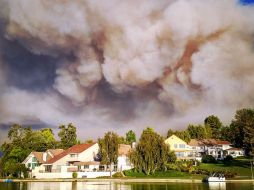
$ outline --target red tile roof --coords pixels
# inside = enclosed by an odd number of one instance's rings
[[[213,139],[204,139],[200,140],[196,139],[191,139],[191,140],[188,144],[188,145],[193,146],[202,146],[206,145],[207,146],[222,145],[230,145],[232,144],[228,141],[224,141]]]
[[[96,143],[92,143],[90,144],[78,144],[73,146],[59,154],[54,157],[45,163],[46,164],[52,164],[54,163],[65,156],[72,153],[80,153],[86,150],[95,144]]]

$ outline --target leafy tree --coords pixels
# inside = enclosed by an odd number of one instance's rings
[[[164,143],[164,139],[152,129],[150,128],[146,128],[143,132],[141,136],[140,140],[136,147],[136,149],[131,152],[129,156],[131,161],[134,165],[135,169],[140,172],[142,171],[143,172],[147,175],[152,174],[157,170],[166,170],[166,165],[168,161],[169,153],[169,147]],[[148,142],[152,142],[153,143],[148,143]]]
[[[187,129],[187,130],[189,133],[191,138],[194,139],[202,139],[209,138],[209,128],[207,128],[201,125],[196,125],[198,126],[193,125],[189,125]]]
[[[186,130],[184,131],[175,131],[174,134],[181,139],[188,143],[190,142],[191,138],[191,137],[188,131]]]
[[[127,132],[126,135],[126,142],[131,145],[133,142],[136,142],[136,134],[131,130]]]
[[[22,127],[22,126],[18,124],[13,124],[15,125],[12,125],[8,132],[9,141],[2,144],[1,149],[3,153],[3,157],[1,159],[2,165],[1,163],[2,173],[5,175],[12,175],[18,177],[20,174],[20,172],[26,172],[23,167],[25,166],[21,164],[28,155],[33,151],[44,151],[52,147],[55,141],[53,133],[51,129],[44,129],[33,131],[31,127]]]
[[[254,109],[240,109],[242,110],[237,110],[235,115],[235,119],[231,122],[230,127],[231,137],[231,141],[236,147],[245,148],[246,152],[248,153],[251,151],[253,151],[254,145]]]
[[[105,165],[110,166],[110,175],[113,176],[111,175],[112,171],[112,164],[117,164],[118,153],[119,141],[119,137],[116,133],[112,132],[107,132],[104,136],[103,138],[98,139],[99,149],[99,153],[101,157],[102,160],[101,161],[102,164],[107,164]]]
[[[167,133],[167,138],[168,138],[174,134],[174,131],[171,129],[169,129]]]
[[[212,134],[212,138],[218,139],[219,137],[220,139],[221,133],[222,124],[220,120],[217,116],[211,115],[212,116],[208,116],[204,121],[205,126],[209,126],[211,129]]]
[[[64,125],[59,126],[60,132],[59,130],[58,136],[59,136],[61,141],[60,144],[61,148],[66,149],[76,144],[77,144],[77,139],[76,128],[71,122],[67,127]]]

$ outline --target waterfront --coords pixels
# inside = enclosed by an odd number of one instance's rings
[[[164,189],[169,190],[228,190],[253,190],[254,188],[253,183],[209,183],[211,184],[203,183],[132,183],[110,182],[18,182],[14,183],[0,183],[0,190],[102,190],[160,190]]]

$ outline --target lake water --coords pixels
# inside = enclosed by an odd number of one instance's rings
[[[27,182],[25,183],[0,183],[0,190],[165,190],[222,190],[254,190],[254,186],[253,183],[214,183],[210,184],[202,183],[128,183],[106,182]]]

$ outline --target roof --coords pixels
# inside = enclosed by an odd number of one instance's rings
[[[237,148],[230,148],[225,151],[229,151],[227,150],[231,151],[229,150],[236,151],[243,151],[243,149]]]
[[[95,144],[97,143],[92,143],[90,144],[78,144],[73,146],[59,154],[54,157],[45,163],[46,164],[52,164],[57,161],[69,154],[74,153],[80,153],[86,150]]]
[[[131,146],[126,144],[119,144],[118,151],[118,155],[127,155],[131,149]]]
[[[76,162],[75,161],[74,166],[78,166],[91,165],[100,165],[100,162],[92,161],[88,161],[90,162]]]
[[[232,144],[228,141],[225,141],[217,140],[217,143],[221,145],[230,145]]]
[[[63,152],[65,150],[61,149],[50,149],[46,151],[50,152],[53,156],[55,156]]]
[[[215,139],[204,139],[200,140],[196,139],[191,139],[189,143],[188,144],[188,145],[193,146],[207,146],[222,145],[230,145],[232,144],[228,141],[223,141]]]
[[[44,163],[43,158],[43,156],[44,152],[32,152],[32,153],[39,163]]]

